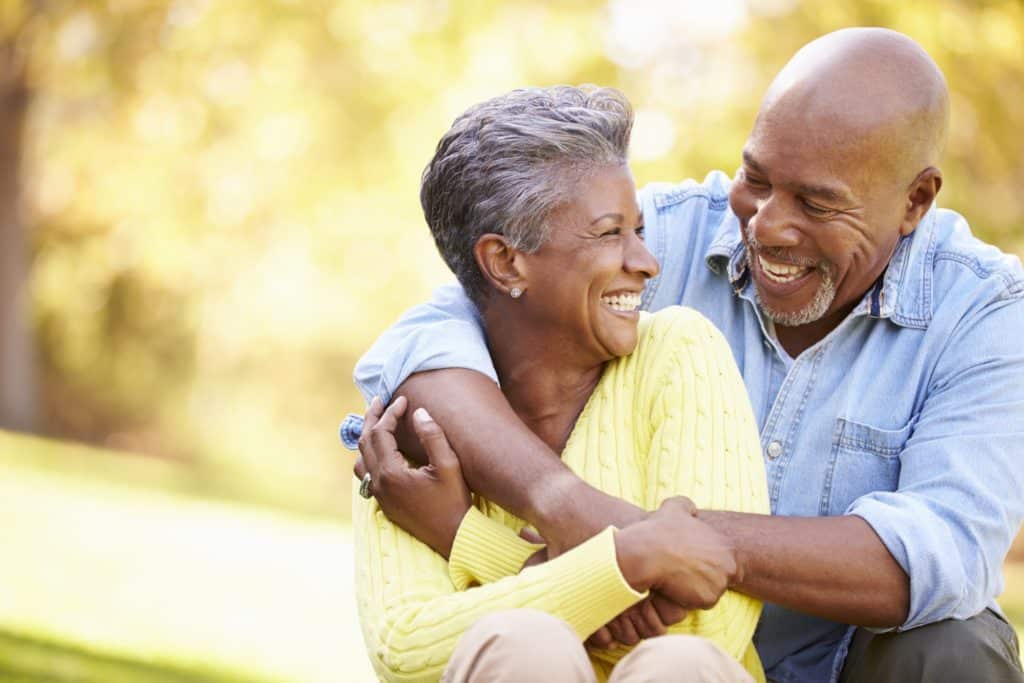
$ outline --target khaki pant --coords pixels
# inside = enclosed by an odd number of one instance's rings
[[[477,621],[460,639],[442,679],[443,683],[520,683],[524,682],[595,683],[596,677],[586,651],[576,635],[566,623],[543,612],[527,609],[515,609],[492,614]],[[669,635],[643,641],[616,665],[608,683],[643,683],[659,681],[682,681],[696,683],[747,683],[753,680],[740,665],[709,641],[695,636]]]

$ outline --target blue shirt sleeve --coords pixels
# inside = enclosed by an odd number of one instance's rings
[[[443,368],[463,368],[477,371],[497,382],[497,377],[487,346],[478,311],[459,285],[451,284],[437,288],[430,302],[415,307],[406,312],[397,323],[382,334],[357,364],[354,373],[354,381],[368,404],[377,395],[387,405],[398,387],[412,374]]]
[[[866,519],[911,579],[910,611],[901,630],[949,618],[965,619],[981,612],[1002,589],[1001,565],[1024,516],[1024,347],[1024,302],[1018,292],[964,319],[950,340],[939,363],[912,434],[900,456],[901,467],[897,491],[871,493],[854,501],[847,512]]]

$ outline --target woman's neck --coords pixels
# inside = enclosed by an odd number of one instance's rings
[[[512,315],[493,309],[483,314],[490,351],[503,391],[511,406],[526,425],[557,453],[561,453],[578,417],[598,383],[604,367],[604,362],[588,362],[572,354],[572,345],[567,340],[552,337],[550,329],[545,331],[535,330]]]

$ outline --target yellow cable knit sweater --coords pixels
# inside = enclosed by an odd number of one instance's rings
[[[705,318],[691,309],[671,308],[640,318],[638,347],[632,355],[610,362],[576,423],[561,458],[577,475],[603,491],[653,511],[667,497],[686,494],[701,508],[767,513],[769,509],[764,468],[756,426],[745,388],[724,338]],[[612,527],[553,561],[520,571],[523,563],[537,548],[516,536],[525,523],[489,501],[478,498],[459,529],[449,562],[393,524],[381,512],[376,502],[353,495],[357,602],[364,639],[376,673],[386,681],[438,681],[459,637],[481,616],[498,610],[527,607],[545,611],[566,621],[584,639],[644,596],[627,585],[617,566]],[[761,606],[753,599],[729,590],[712,610],[694,612],[669,632],[701,635],[711,640],[744,665],[757,681],[765,680],[751,641]],[[628,648],[590,652],[598,679],[603,681]]]

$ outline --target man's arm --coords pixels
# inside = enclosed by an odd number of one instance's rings
[[[594,489],[573,474],[550,449],[519,420],[496,385],[482,374],[453,368],[414,375],[403,383],[397,393],[408,397],[412,409],[423,406],[443,425],[471,489],[535,525],[555,552],[570,548],[611,524],[623,528],[643,517],[641,509]],[[757,598],[846,623],[886,627],[902,624],[907,614],[909,579],[870,526],[858,517],[798,518],[702,512],[700,516],[731,541],[740,563],[735,588]],[[409,435],[413,434],[411,423],[405,426]]]
[[[909,607],[910,582],[909,578],[868,523],[856,516],[802,518],[709,511],[700,511],[699,517],[730,540],[736,553],[738,566],[737,580],[729,587],[762,600],[835,621],[863,626],[887,628],[900,625],[906,620]]]
[[[611,524],[621,528],[644,517],[646,513],[639,508],[595,489],[572,473],[555,453],[518,418],[495,383],[480,373],[462,369],[447,369],[414,374],[403,383],[395,394],[407,397],[410,407],[398,433],[399,446],[405,454],[420,450],[410,418],[417,407],[424,407],[445,430],[446,436],[459,457],[465,479],[473,491],[533,524],[548,543],[554,554],[576,545]],[[574,498],[573,505],[566,505],[563,498],[569,492]]]

